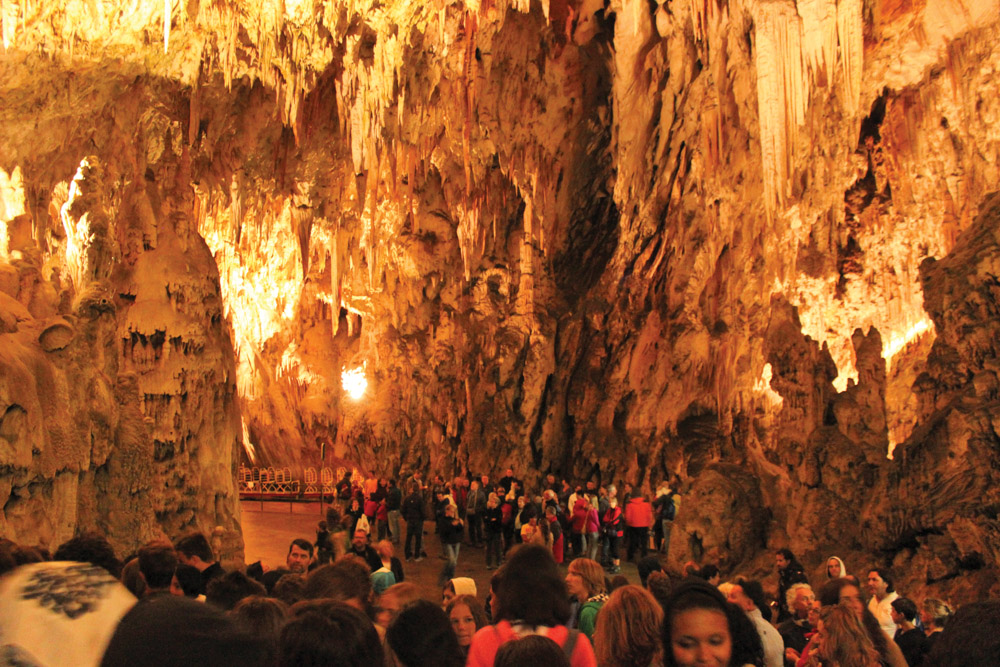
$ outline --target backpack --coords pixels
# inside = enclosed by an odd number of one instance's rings
[[[673,521],[676,514],[676,507],[673,494],[667,496],[662,508],[662,519]]]

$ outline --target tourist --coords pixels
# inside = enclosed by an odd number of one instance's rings
[[[473,637],[478,630],[489,623],[482,603],[473,595],[464,594],[453,598],[448,603],[445,609],[461,649],[463,657],[467,657]]]
[[[488,571],[500,565],[503,553],[502,542],[503,522],[502,511],[499,498],[495,493],[489,493],[487,504],[483,517],[486,542],[486,562]]]
[[[944,602],[935,598],[926,598],[921,606],[920,612],[920,616],[927,639],[926,649],[929,654],[941,633],[952,614],[951,608]]]
[[[469,577],[457,577],[448,581],[442,588],[442,596],[441,607],[445,609],[456,596],[465,595],[477,596],[477,587],[475,581]]]
[[[639,489],[634,489],[631,493],[624,512],[628,535],[627,560],[631,561],[638,550],[641,557],[646,557],[648,551],[649,531],[653,519],[651,505],[643,496]]]
[[[893,620],[898,629],[893,639],[903,653],[909,667],[916,667],[922,663],[927,652],[927,638],[924,632],[915,626],[918,610],[916,604],[910,599],[903,597],[899,597],[891,603]]]
[[[587,558],[577,558],[570,563],[567,575],[565,579],[569,595],[574,598],[579,604],[576,621],[576,627],[590,639],[593,635],[599,613],[602,607],[608,598],[603,570],[597,561]]]
[[[561,646],[547,637],[539,635],[531,635],[520,640],[504,644],[497,652],[494,667],[571,667],[572,663],[567,655],[567,645]]]
[[[447,560],[439,578],[439,584],[443,585],[444,582],[454,577],[457,566],[459,554],[464,532],[464,522],[458,517],[456,505],[448,503],[445,507],[444,518],[441,525],[441,539]]]
[[[444,610],[430,602],[423,600],[417,600],[404,607],[397,615],[387,630],[386,639],[394,664],[403,667],[462,667],[466,662],[449,618]]]
[[[791,613],[791,617],[779,625],[777,629],[782,638],[785,649],[785,666],[793,666],[798,660],[808,642],[808,638],[815,630],[809,622],[810,611],[813,607],[815,602],[815,594],[808,583],[792,583],[786,594],[786,603]]]
[[[898,629],[896,625],[892,620],[891,609],[891,603],[900,596],[894,591],[892,574],[885,568],[871,568],[867,575],[868,590],[871,596],[868,603],[868,608],[879,622],[882,628],[889,637],[893,637]]]
[[[264,585],[238,570],[234,570],[214,579],[209,583],[206,593],[205,602],[215,606],[224,611],[229,611],[235,607],[237,603],[246,598],[253,596],[266,596],[266,590]]]
[[[664,667],[694,667],[698,665],[715,665],[719,667],[741,667],[748,664],[760,667],[764,664],[764,654],[759,635],[748,617],[735,605],[729,604],[718,589],[698,579],[690,579],[681,583],[673,592],[665,604],[662,638],[664,649]]]
[[[277,667],[295,667],[329,665],[341,667],[370,667],[383,664],[384,659],[382,645],[371,621],[363,613],[348,605],[337,601],[322,600],[293,611],[293,617],[282,629],[279,642]],[[315,570],[319,572],[334,565],[326,565]]]
[[[139,549],[138,554],[139,571],[146,586],[144,597],[147,598],[162,595],[183,595],[183,591],[172,585],[176,582],[174,576],[178,561],[177,556],[172,546],[166,543],[154,543],[146,545]]]
[[[827,559],[826,566],[827,579],[836,579],[848,576],[846,568],[843,562],[839,557],[833,556]]]
[[[369,567],[372,572],[376,571],[382,567],[382,560],[378,554],[369,544],[369,535],[365,530],[357,529],[353,534],[351,550],[348,553],[362,559]]]
[[[590,560],[597,561],[599,557],[600,545],[600,535],[601,525],[599,511],[599,502],[596,495],[589,495],[587,512],[585,526],[585,530],[587,537],[587,556]]]
[[[276,661],[281,631],[287,619],[289,606],[276,599],[257,595],[244,598],[239,601],[227,615],[235,621],[237,625],[250,635],[261,641],[267,654],[265,664],[272,665]]]
[[[818,622],[815,655],[820,659],[820,664],[835,667],[880,667],[880,657],[860,620],[854,610],[844,604],[823,608]]]
[[[596,667],[596,661],[589,639],[581,633],[570,630],[563,624],[570,612],[566,587],[550,551],[537,545],[524,545],[512,551],[507,563],[499,574],[493,590],[495,594],[493,618],[496,624],[481,629],[474,635],[467,662],[468,667],[489,667],[493,665],[499,648],[510,641],[533,635],[544,635],[563,647],[571,643],[571,667]]]
[[[966,604],[954,613],[943,632],[937,631],[928,637],[935,637],[935,643],[923,664],[935,667],[967,667],[1000,664],[1000,601],[992,600]],[[939,600],[934,600],[937,610],[931,614],[930,618],[943,613],[947,606]],[[938,618],[947,618],[951,616],[950,612]],[[928,606],[926,599],[921,611]]]
[[[660,630],[664,614],[657,600],[646,590],[636,585],[625,585],[613,591],[600,611],[593,636],[594,650],[599,664],[603,667],[648,667],[659,664],[662,659],[662,644]]]
[[[407,561],[422,561],[422,546],[423,526],[425,518],[424,502],[419,484],[415,482],[410,487],[410,493],[403,502],[401,510],[402,518],[406,521],[407,531],[404,553]]]
[[[785,653],[783,640],[780,634],[762,614],[768,610],[761,583],[751,580],[738,579],[727,595],[729,602],[735,604],[744,612],[754,625],[760,637],[764,652],[765,662],[765,667],[783,667]]]
[[[486,539],[483,533],[483,518],[488,499],[486,489],[481,489],[479,481],[474,480],[470,483],[470,487],[466,502],[466,516],[469,544],[474,547],[482,547]]]
[[[402,492],[397,483],[397,480],[394,478],[389,480],[385,501],[387,516],[388,526],[391,542],[395,545],[400,544],[401,538],[400,517],[401,519]]]
[[[875,617],[863,602],[860,589],[853,581],[847,578],[828,580],[820,590],[819,598],[822,606],[827,607],[839,604],[847,605],[855,612],[865,629],[882,662],[891,667],[906,667],[906,662],[899,648],[885,632]]]
[[[776,551],[775,556],[776,567],[778,576],[778,613],[777,622],[781,623],[792,617],[787,603],[786,594],[791,585],[797,583],[808,583],[803,567],[797,560],[791,550],[784,548]],[[768,610],[762,609],[768,620],[771,620]]]
[[[621,540],[623,535],[624,521],[623,513],[618,504],[617,498],[610,496],[608,508],[604,513],[601,520],[603,528],[605,544],[607,545],[609,566],[612,574],[620,573],[620,562]]]
[[[186,565],[194,567],[199,571],[201,578],[198,591],[198,595],[205,595],[208,583],[214,578],[222,575],[224,571],[219,562],[215,559],[211,548],[206,536],[201,532],[189,534],[177,540],[174,546],[180,563]]]

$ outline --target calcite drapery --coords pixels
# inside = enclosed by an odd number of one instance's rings
[[[943,545],[939,520],[904,521],[869,499],[902,472],[929,432],[925,385],[962,386],[950,353],[928,354],[944,324],[923,311],[935,283],[918,281],[922,260],[947,255],[997,180],[997,2],[906,3],[817,0],[524,3],[198,2],[164,11],[162,3],[142,0],[130,16],[108,10],[109,2],[2,5],[5,52],[0,57],[0,169],[21,177],[4,212],[7,252],[44,279],[6,292],[25,306],[64,316],[82,286],[64,284],[86,267],[145,265],[159,249],[161,226],[172,226],[198,271],[208,274],[196,231],[213,251],[233,343],[242,421],[256,463],[316,467],[323,442],[336,461],[383,473],[403,467],[491,471],[510,461],[521,470],[628,480],[646,486],[672,472],[696,480],[738,466],[760,484],[740,483],[773,517],[724,557],[734,565],[752,562],[753,546],[790,544],[808,559],[850,531],[849,517],[821,525],[811,518],[837,497],[870,507],[854,547],[858,554],[907,554],[926,539],[964,568],[983,550]],[[193,383],[203,411],[177,427],[175,398],[142,400],[157,415],[146,433],[199,433],[219,422],[224,449],[239,437],[225,375],[205,372]],[[89,154],[109,173],[86,222],[107,220],[110,239],[73,256],[49,209],[52,201],[82,230],[67,185]],[[371,391],[357,404],[343,399],[340,372],[365,363]],[[213,365],[227,370],[227,342],[221,326],[204,331]],[[965,546],[985,523],[982,516],[964,515],[947,525]],[[190,283],[210,315],[217,306],[204,284]],[[192,518],[180,512],[159,522],[171,532]],[[67,330],[55,322],[43,345],[57,346]],[[678,541],[677,561],[690,555],[691,542]]]

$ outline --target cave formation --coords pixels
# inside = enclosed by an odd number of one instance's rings
[[[451,475],[514,466],[530,481],[547,472],[573,479],[626,480],[647,489],[672,472],[689,484],[668,557],[675,566],[693,556],[718,560],[726,571],[768,567],[768,549],[789,546],[809,565],[828,555],[898,566],[909,589],[946,590],[955,601],[1000,591],[1000,358],[1000,198],[991,196],[1000,175],[1000,1],[991,0],[471,0],[465,1],[169,0],[0,0],[0,534],[20,542],[55,545],[81,530],[100,529],[124,552],[154,537],[217,528],[226,559],[242,560],[236,465],[288,467],[294,479],[326,464],[391,475],[403,467]],[[361,367],[370,385],[358,401],[344,393],[340,374]]]

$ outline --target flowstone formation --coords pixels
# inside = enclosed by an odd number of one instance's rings
[[[495,472],[509,463],[524,474],[624,480],[648,489],[672,472],[693,489],[679,516],[669,560],[715,559],[731,570],[754,571],[764,549],[789,545],[809,565],[835,550],[855,568],[871,562],[921,563],[919,585],[944,586],[971,568],[991,587],[997,572],[990,512],[962,505],[926,513],[914,508],[954,504],[950,485],[927,481],[942,467],[934,451],[950,451],[982,481],[977,458],[995,450],[996,438],[977,428],[977,447],[957,447],[957,430],[938,427],[947,398],[990,383],[982,353],[948,342],[969,329],[936,306],[952,288],[928,266],[945,265],[998,181],[1000,4],[994,0],[759,0],[371,2],[136,1],[127,13],[101,1],[0,4],[0,214],[5,276],[4,323],[61,318],[76,332],[81,296],[104,288],[110,304],[98,344],[112,351],[72,370],[58,357],[42,356],[75,390],[100,367],[111,392],[84,392],[59,414],[4,397],[17,419],[90,425],[74,413],[99,400],[128,423],[135,448],[103,435],[101,455],[49,470],[20,453],[4,465],[13,490],[128,458],[133,520],[172,534],[190,525],[235,527],[237,508],[229,478],[237,454],[249,465],[287,467],[300,480],[308,468],[343,465],[391,475],[401,468]],[[83,501],[93,485],[76,473],[75,502],[59,529],[119,520]],[[362,369],[370,385],[362,399],[350,399],[341,387],[341,372]],[[87,202],[69,206],[75,175],[95,171]],[[987,312],[996,295],[977,291]]]

